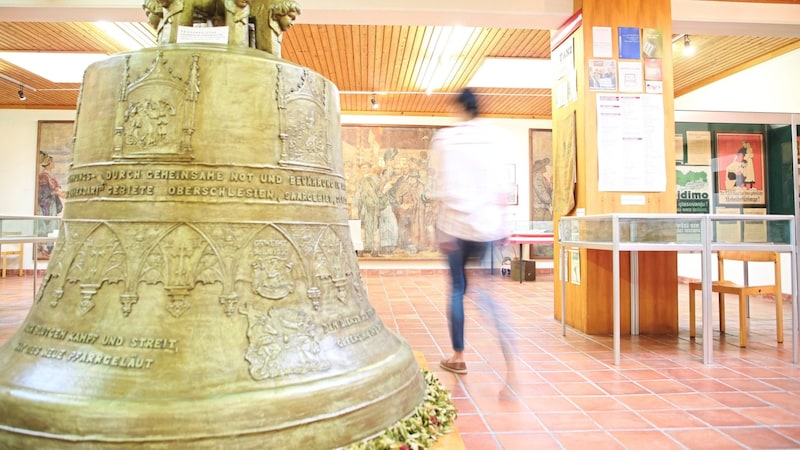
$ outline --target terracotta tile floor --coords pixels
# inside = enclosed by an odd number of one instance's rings
[[[622,336],[622,364],[614,366],[611,336],[588,336],[568,328],[566,337],[561,334],[561,324],[553,319],[553,275],[539,275],[537,281],[520,283],[498,275],[492,277],[492,290],[511,309],[519,346],[519,356],[514,373],[517,382],[507,385],[504,358],[475,302],[467,298],[467,343],[468,375],[458,376],[438,369],[438,362],[450,349],[445,312],[448,287],[444,271],[412,269],[365,269],[362,264],[362,276],[371,302],[387,326],[407,339],[412,348],[422,353],[438,376],[450,390],[459,411],[457,426],[468,449],[484,450],[503,449],[725,449],[744,448],[777,449],[800,448],[800,367],[791,363],[791,307],[785,301],[786,343],[776,344],[774,336],[774,303],[767,299],[751,298],[750,340],[748,349],[738,349],[737,309],[732,298],[727,309],[727,336],[714,332],[714,364],[702,364],[703,346],[688,337],[687,286],[681,285],[679,336]],[[32,277],[0,279],[0,342],[5,342],[23,321],[32,300]]]

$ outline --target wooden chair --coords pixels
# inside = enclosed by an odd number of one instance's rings
[[[6,278],[7,264],[7,258],[15,256],[18,258],[19,269],[18,270],[18,276],[23,276],[23,249],[24,247],[22,243],[16,244],[5,244],[0,247],[0,261],[2,265],[2,278]],[[21,234],[22,233],[4,232],[3,235],[6,236]]]
[[[718,281],[712,281],[712,291],[718,294],[720,325],[720,332],[725,333],[725,294],[737,294],[739,299],[739,320],[740,328],[739,347],[747,347],[747,297],[751,295],[770,293],[774,294],[776,307],[777,342],[783,342],[783,318],[781,280],[780,253],[765,251],[719,251],[718,255]],[[774,284],[768,285],[740,285],[724,279],[724,261],[757,262],[772,262],[774,266]],[[702,283],[693,281],[689,286],[689,317],[690,337],[695,337],[695,290],[702,290]]]

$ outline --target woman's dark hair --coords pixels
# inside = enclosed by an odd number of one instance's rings
[[[473,92],[468,88],[464,88],[457,97],[457,101],[473,118],[477,116],[479,112],[478,107],[478,103],[477,98]]]

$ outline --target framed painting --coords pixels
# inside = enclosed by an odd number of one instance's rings
[[[361,239],[364,247],[360,254],[366,257],[389,258],[433,258],[439,256],[436,244],[434,203],[424,201],[424,193],[429,178],[436,175],[429,173],[429,147],[434,134],[439,128],[421,126],[342,125],[342,146],[349,219],[361,221]]]
[[[66,194],[66,182],[71,159],[71,149],[74,125],[74,121],[38,121],[38,130],[36,166],[36,181],[34,214],[41,216],[60,216],[63,208],[63,200]],[[51,236],[57,233],[59,220],[44,220],[39,222],[37,232],[39,236]],[[38,244],[33,257],[42,260],[49,259],[54,243]]]
[[[765,185],[765,161],[764,138],[762,133],[739,133],[717,132],[715,138],[717,204],[729,206],[766,206]]]
[[[517,205],[518,203],[518,185],[514,184],[515,185],[509,185],[508,188],[507,204],[510,205]]]
[[[530,215],[532,221],[553,222],[553,176],[552,155],[553,151],[552,130],[548,129],[529,129],[530,171]],[[553,245],[531,245],[531,257],[540,258],[553,258]]]

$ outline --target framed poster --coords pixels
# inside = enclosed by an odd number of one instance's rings
[[[712,191],[713,185],[710,166],[691,166],[685,165],[676,167],[677,213],[711,213],[711,208]],[[677,223],[677,242],[699,242],[701,230],[699,223]]]
[[[720,205],[740,205],[766,206],[764,168],[765,162],[764,141],[762,133],[738,133],[716,132],[716,185],[718,197],[716,202]]]
[[[684,143],[683,134],[674,134],[674,148],[675,160],[677,165],[681,165],[685,163],[684,152]]]
[[[71,151],[74,121],[38,121],[38,128],[36,171],[36,181],[34,214],[44,216],[61,216],[66,190],[66,184],[68,172],[71,161]],[[58,220],[42,221],[38,224],[37,235],[42,236],[57,234]],[[42,260],[49,259],[54,243],[36,244],[35,258]]]
[[[510,205],[517,205],[518,203],[518,185],[514,184],[515,185],[509,185],[508,188],[507,204]]]
[[[686,132],[687,152],[686,164],[691,165],[711,165],[711,133],[708,131],[690,131],[692,130]]]

